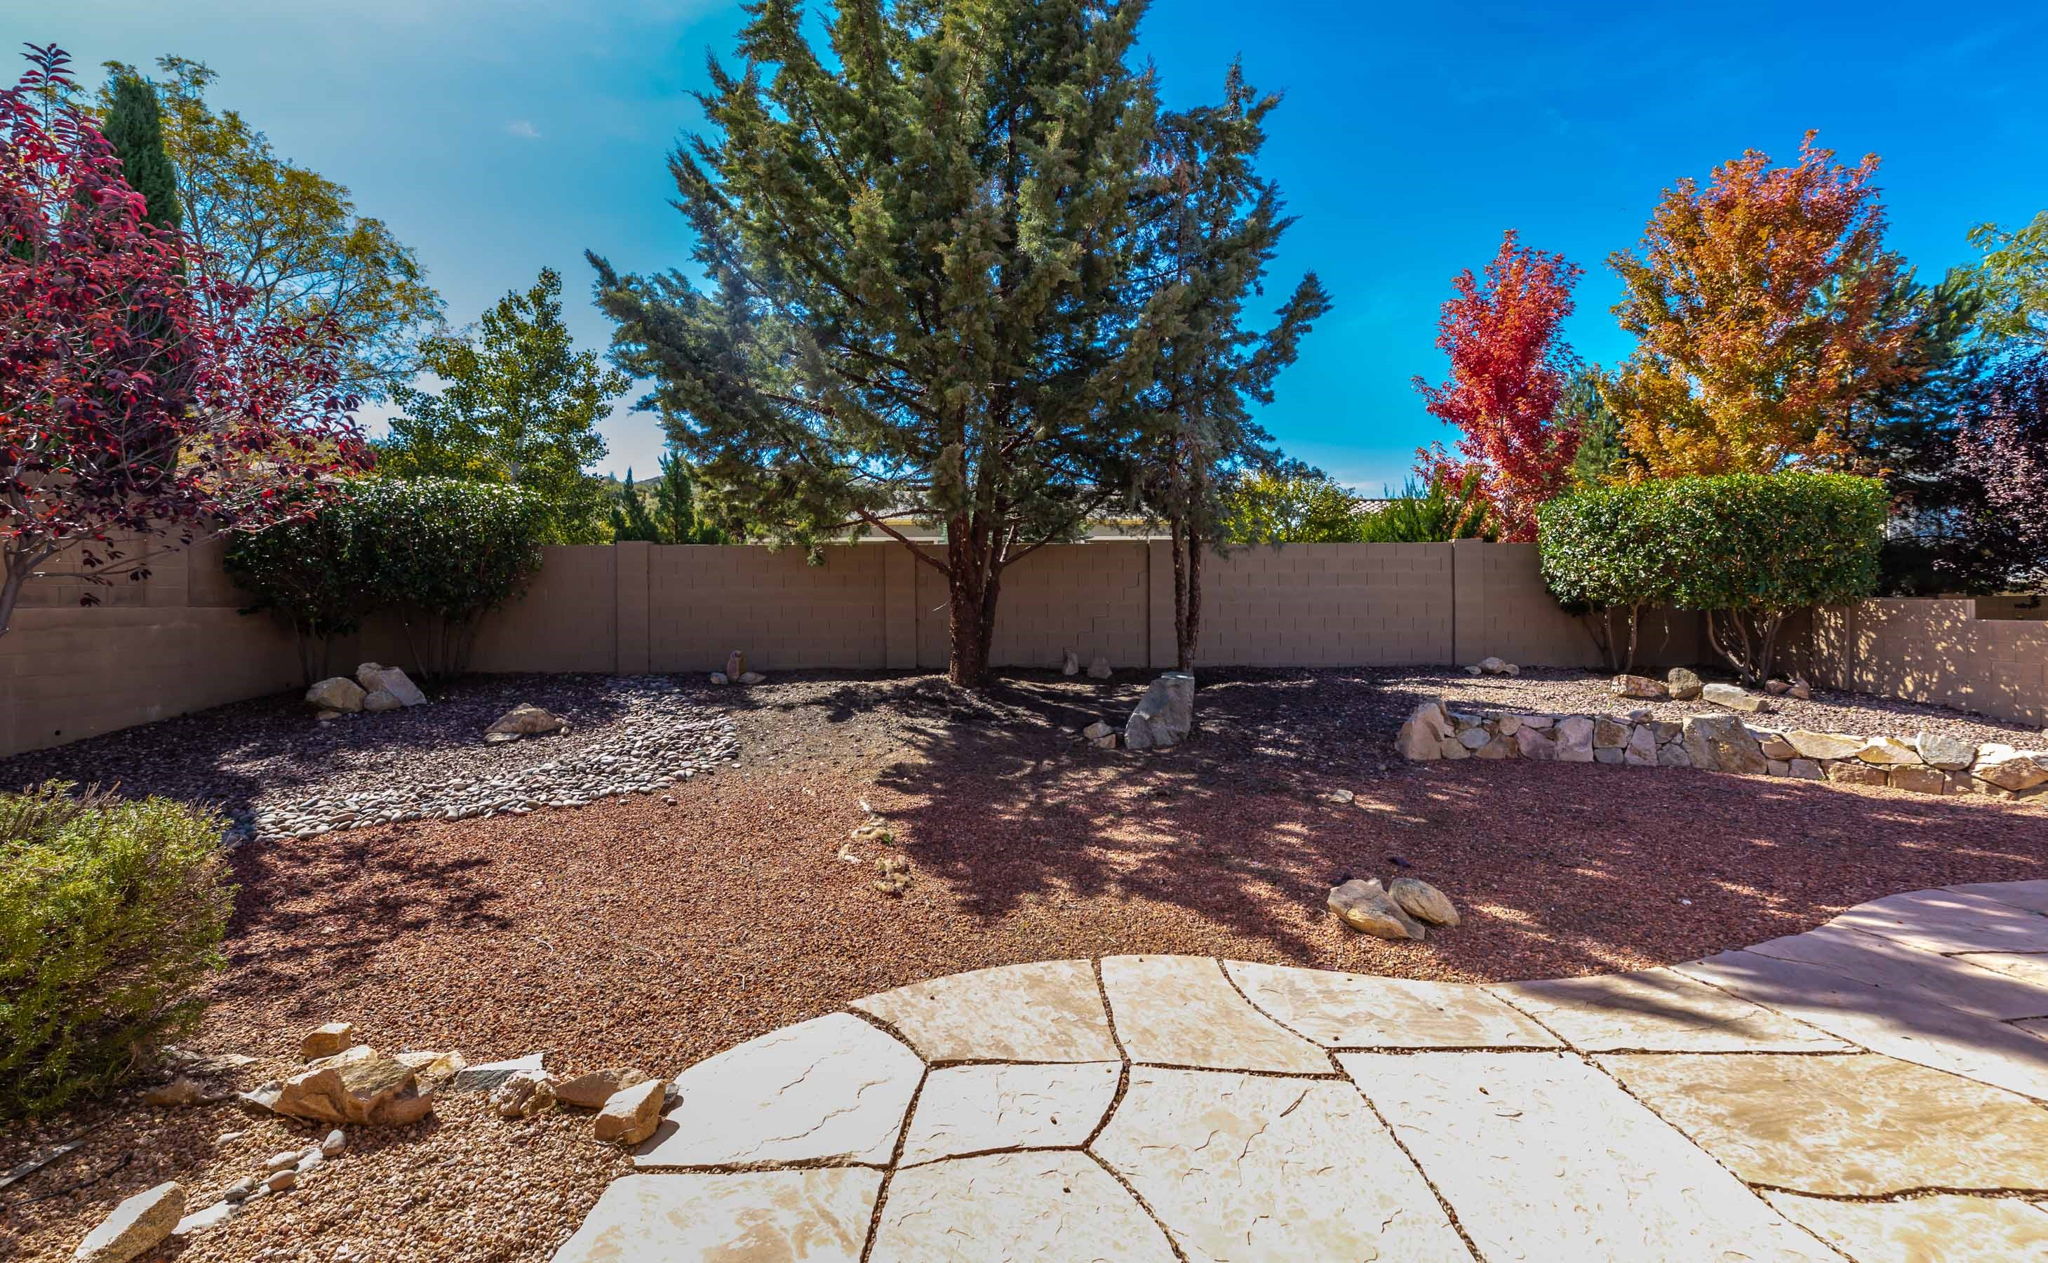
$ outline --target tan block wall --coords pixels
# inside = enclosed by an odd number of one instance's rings
[[[1234,549],[1224,558],[1209,557],[1204,566],[1203,605],[1198,661],[1245,666],[1321,666],[1453,662],[1454,630],[1451,545],[1300,544]],[[1162,544],[1158,548],[1165,598],[1163,664],[1173,661],[1171,552]]]
[[[1965,599],[1899,599],[1871,599],[1854,607],[1819,610],[1804,635],[1795,641],[1791,651],[1817,683],[1973,711],[2000,718],[2039,724],[2048,723],[2048,622],[1975,617],[1975,602]]]
[[[719,670],[731,649],[744,650],[751,668],[767,671],[801,668],[880,668],[886,665],[885,640],[886,552],[902,550],[863,545],[826,548],[821,564],[810,564],[801,550],[710,546],[643,546],[652,555],[645,575],[652,669],[661,672]]]

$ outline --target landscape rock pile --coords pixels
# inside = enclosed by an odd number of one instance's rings
[[[1326,905],[1349,927],[1382,939],[1422,941],[1426,936],[1426,926],[1455,927],[1462,921],[1452,902],[1435,887],[1414,877],[1399,877],[1386,887],[1377,879],[1349,878],[1330,890]]]
[[[400,668],[366,662],[359,665],[354,678],[338,676],[319,681],[308,689],[305,699],[323,721],[337,719],[345,714],[363,712],[379,713],[427,704],[428,699]]]
[[[1872,785],[1934,795],[1975,793],[2008,798],[2048,791],[2048,751],[2025,751],[2003,743],[1978,743],[1939,733],[1923,732],[1913,737],[1869,737],[1801,730],[1782,731],[1754,726],[1739,713],[1698,714],[1679,722],[1651,719],[1647,710],[1615,715],[1527,713],[1455,709],[1436,701],[1419,704],[1400,730],[1395,747],[1408,760],[1504,759],[1672,767]],[[1706,685],[1705,697],[1713,701],[1715,685]]]
[[[657,676],[610,681],[604,701],[616,711],[603,725],[603,739],[547,759],[500,769],[495,760],[518,746],[476,746],[476,760],[460,774],[449,775],[445,765],[424,768],[399,758],[390,761],[377,787],[344,792],[332,791],[255,810],[250,821],[257,838],[303,837],[351,827],[425,819],[458,819],[505,814],[524,814],[538,807],[580,806],[605,797],[660,790],[738,757],[737,739],[728,717],[688,703],[673,684]],[[521,707],[512,713],[530,709],[552,721],[559,719],[537,707]]]
[[[1163,674],[1154,680],[1128,720],[1124,732],[1124,743],[1127,748],[1137,750],[1172,747],[1187,739],[1192,729],[1195,683],[1193,674],[1175,671]]]

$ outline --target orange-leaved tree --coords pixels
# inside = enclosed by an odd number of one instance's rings
[[[1575,362],[1559,335],[1560,324],[1572,311],[1571,289],[1583,271],[1557,255],[1519,245],[1515,231],[1509,229],[1482,282],[1468,269],[1452,279],[1456,295],[1443,304],[1437,344],[1451,360],[1451,377],[1438,387],[1414,378],[1430,413],[1461,430],[1455,457],[1439,444],[1418,451],[1421,471],[1431,484],[1461,484],[1474,477],[1503,539],[1520,542],[1536,539],[1536,509],[1568,487],[1580,437],[1576,417],[1561,415],[1559,404]]]
[[[1638,472],[1658,477],[1773,471],[1790,466],[1846,465],[1858,405],[1921,371],[1912,364],[1913,315],[1886,301],[1908,274],[1900,257],[1883,249],[1885,221],[1874,179],[1876,154],[1848,168],[1808,132],[1795,165],[1774,168],[1768,155],[1753,150],[1715,169],[1704,188],[1688,177],[1664,193],[1636,253],[1618,252],[1610,257],[1627,290],[1614,312],[1640,342],[1605,390]]]

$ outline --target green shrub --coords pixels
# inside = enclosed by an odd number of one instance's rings
[[[387,611],[397,615],[412,647],[413,665],[428,675],[461,669],[478,617],[518,595],[540,566],[542,541],[552,521],[546,502],[517,486],[435,478],[408,479],[366,478],[306,518],[233,538],[226,552],[226,571],[256,601],[255,608],[274,610],[299,632],[302,646],[355,630],[370,614]],[[308,653],[307,675],[317,675]]]
[[[1539,517],[1543,574],[1560,601],[1605,610],[1663,605],[1704,614],[1713,646],[1751,683],[1769,677],[1783,621],[1799,609],[1855,602],[1875,591],[1887,504],[1881,482],[1849,475],[1786,472],[1668,479],[1570,493],[1546,505]]]
[[[144,1063],[157,1044],[193,1025],[203,1007],[192,988],[223,961],[217,950],[232,910],[233,888],[226,880],[220,817],[163,799],[127,801],[92,792],[73,797],[70,784],[51,782],[20,794],[0,795],[0,1118],[44,1112],[110,1089]]]
[[[1390,497],[1382,506],[1360,513],[1356,538],[1364,542],[1387,543],[1417,543],[1448,542],[1460,539],[1492,539],[1495,533],[1489,520],[1489,507],[1480,490],[1476,473],[1454,485],[1445,479],[1435,479],[1424,488],[1409,480],[1398,497]]]

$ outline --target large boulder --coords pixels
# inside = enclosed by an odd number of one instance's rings
[[[1331,889],[1327,901],[1329,908],[1351,927],[1379,938],[1395,940],[1423,940],[1425,929],[1399,905],[1377,879],[1354,879]]]
[[[1977,743],[1967,739],[1945,734],[1923,732],[1917,735],[1914,745],[1923,762],[1932,767],[1953,771],[1967,769],[1976,761],[1978,750]]]
[[[129,1263],[154,1249],[168,1238],[185,1213],[186,1197],[182,1186],[175,1182],[166,1182],[124,1200],[84,1238],[74,1251],[74,1263]]]
[[[1767,772],[1767,761],[1757,739],[1736,715],[1725,714],[1692,715],[1685,720],[1681,740],[1692,766],[1700,769],[1761,776]]]
[[[320,681],[309,688],[305,695],[306,703],[323,711],[340,712],[357,712],[363,709],[366,693],[356,682],[346,677],[338,676]]]
[[[1705,682],[1694,672],[1684,667],[1676,667],[1667,671],[1666,686],[1669,696],[1675,700],[1694,700],[1701,696]]]
[[[1612,690],[1615,695],[1626,698],[1645,700],[1663,700],[1670,695],[1666,684],[1649,677],[1631,674],[1623,674],[1613,677]]]
[[[1737,686],[1717,682],[1703,685],[1700,698],[1709,704],[1742,713],[1763,713],[1770,709],[1766,698],[1749,692]]]
[[[1192,729],[1195,682],[1193,674],[1175,671],[1163,674],[1154,680],[1127,722],[1124,734],[1125,748],[1136,750],[1171,747],[1187,739]]]
[[[1443,758],[1442,746],[1453,737],[1453,726],[1440,703],[1429,701],[1418,704],[1408,720],[1403,723],[1396,738],[1396,749],[1410,761],[1431,761]]]
[[[1970,771],[1976,778],[2000,789],[2013,793],[2026,792],[2048,783],[2048,753],[2020,751],[2009,745],[1993,743],[1984,745]]]
[[[1456,926],[1460,924],[1460,917],[1451,901],[1437,888],[1417,878],[1404,876],[1395,878],[1388,887],[1388,893],[1397,905],[1412,917],[1429,925]]]
[[[408,707],[426,704],[428,699],[401,668],[367,662],[359,665],[356,674],[356,681],[368,694],[381,690],[389,693],[403,706]]]
[[[386,1126],[399,1126],[418,1121],[432,1111],[432,1090],[420,1091],[415,1070],[397,1059],[379,1053],[364,1045],[316,1062],[284,1082],[272,1107],[279,1114],[321,1122]]]

